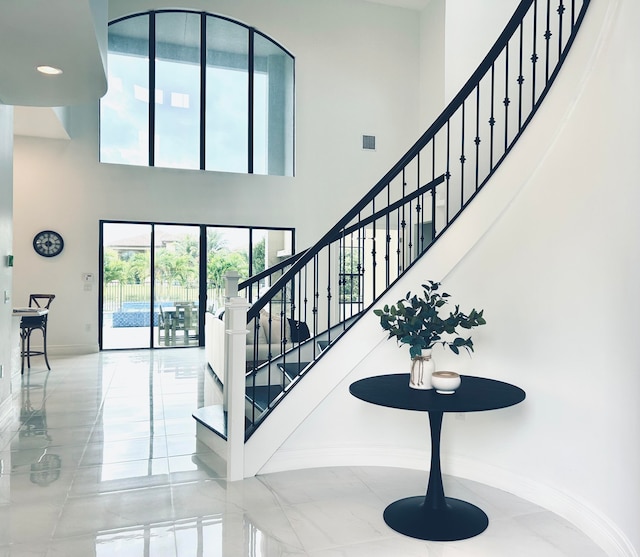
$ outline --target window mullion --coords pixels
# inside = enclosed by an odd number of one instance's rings
[[[291,175],[293,150],[293,83],[294,60],[292,55],[274,41],[250,26],[204,12],[161,9],[124,17],[109,24],[110,83],[114,84],[100,104],[100,162],[209,170],[284,175]],[[145,160],[145,117],[147,135]]]
[[[204,171],[206,162],[206,80],[207,58],[207,17],[205,13],[201,13],[201,31],[200,62],[201,77],[200,86],[200,169]]]
[[[249,28],[249,44],[248,75],[248,159],[248,173],[251,174],[254,172],[254,92],[254,28]]]
[[[155,76],[156,40],[156,27],[155,12],[150,12],[149,33],[149,123],[148,130],[149,136],[148,140],[149,146],[149,166],[155,166]]]

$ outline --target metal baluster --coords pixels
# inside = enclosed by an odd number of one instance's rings
[[[477,192],[479,185],[479,175],[480,153],[479,149],[481,141],[480,136],[480,84],[478,84],[476,88],[476,118],[475,137],[474,141],[475,145],[476,158],[475,171],[475,189]]]
[[[406,239],[405,235],[406,233],[405,208],[406,204],[402,204],[402,210],[398,212],[398,259],[399,275],[403,272],[406,267],[406,250],[405,245]],[[403,168],[401,173],[402,179],[402,197],[404,198],[406,194],[406,168]]]
[[[359,302],[363,295],[364,283],[364,279],[362,275],[362,262],[360,252],[364,249],[363,242],[363,229],[359,226],[353,237],[354,245],[357,255],[355,262],[352,262],[352,268],[358,276],[358,287],[356,293],[356,304],[359,309]],[[360,221],[360,215],[358,215],[358,224]]]
[[[491,69],[491,74],[490,81],[491,85],[490,90],[490,117],[489,121],[490,129],[490,146],[489,169],[490,171],[493,170],[494,135],[495,118],[494,115],[495,87],[495,64],[492,64]]]
[[[385,261],[385,289],[389,286],[390,282],[390,246],[391,242],[390,225],[390,215],[388,212],[385,217],[385,253],[384,257]],[[387,207],[391,205],[390,192],[390,184],[388,184],[386,189],[387,193],[387,201],[386,203]]]
[[[545,63],[545,84],[548,83],[549,78],[550,50],[550,41],[552,34],[550,28],[550,11],[551,13],[550,4],[550,0],[547,0],[546,25],[546,30],[544,36],[546,42],[545,51],[546,62]]]
[[[372,249],[371,253],[372,257],[372,294],[374,300],[377,297],[376,280],[376,269],[377,265],[376,256],[376,221],[374,220],[372,224]],[[372,199],[372,214],[375,214],[375,199]]]
[[[296,307],[297,307],[297,315],[294,317],[298,323],[303,323],[305,321],[302,315],[302,304],[299,303]],[[296,277],[298,281],[298,289],[297,287],[298,296],[302,296],[302,273],[297,273]],[[298,340],[297,352],[298,356],[298,362],[300,363],[302,355],[302,341]],[[297,332],[299,339],[300,331]]]
[[[339,238],[338,253],[338,281],[339,309],[343,322],[346,318],[346,283],[347,279],[346,260],[347,259],[344,228]]]
[[[519,64],[518,77],[517,81],[519,86],[518,97],[518,133],[522,128],[522,114],[523,106],[522,106],[524,78],[523,73],[523,25],[521,22],[519,29]]]
[[[431,179],[434,180],[436,172],[436,141],[435,136],[431,139],[432,147],[432,174]],[[433,234],[435,238],[436,222],[436,194],[435,189],[432,194],[432,221]]]
[[[267,345],[267,357],[268,361],[267,368],[267,380],[266,385],[272,385],[272,375],[271,373],[272,369],[272,365],[271,361],[272,359],[271,346],[271,326],[272,304],[269,300],[268,307],[268,317],[265,324],[266,328],[265,334]],[[267,402],[269,398],[267,395]],[[270,388],[269,386],[268,390],[269,392]],[[267,403],[267,408],[269,405]]]
[[[425,248],[424,241],[424,232],[423,228],[424,218],[424,195],[421,195],[418,202],[418,223],[417,223],[419,235],[419,249],[416,255],[416,258],[420,256],[423,252]],[[421,180],[421,164],[419,153],[417,156],[416,179],[416,189],[420,188]]]
[[[259,317],[257,316],[253,322],[253,328],[254,332],[253,341],[253,346],[252,350],[253,354],[252,375],[251,387],[253,395],[248,399],[252,401],[251,412],[251,424],[255,424],[256,418],[256,404],[255,400],[256,384],[256,369],[258,354],[258,339],[260,323],[259,322]]]
[[[330,341],[331,339],[331,310],[332,290],[331,286],[332,282],[331,269],[331,246],[334,244],[329,244],[327,247],[327,340]]]
[[[287,288],[285,284],[282,295],[282,301],[280,307],[279,319],[280,337],[280,353],[282,356],[282,362],[283,366],[287,364],[286,347],[287,338],[285,325],[287,317],[287,313],[286,309],[288,301],[287,298]],[[286,375],[284,371],[280,375],[282,392],[284,391],[286,386]],[[269,405],[271,408],[273,400],[271,396],[269,396]]]
[[[531,110],[533,110],[536,104],[536,72],[538,57],[537,50],[537,0],[534,0],[533,7],[533,39],[531,60],[532,66],[532,101]]]
[[[395,212],[395,231],[396,229],[395,256],[394,277],[398,277],[402,273],[401,260],[401,243],[402,239],[401,222],[401,213],[400,208]]]
[[[349,291],[351,292],[351,275],[352,239],[352,235],[349,235],[350,237],[349,247],[347,249],[347,239],[344,234],[344,228],[340,238],[340,244],[338,248],[340,253],[339,258],[342,270],[342,278],[339,284],[339,304],[342,308],[342,322],[344,323],[347,317],[347,284],[350,283]],[[349,268],[347,268],[347,253],[350,253],[349,262]]]
[[[563,16],[565,11],[565,7],[563,1],[564,0],[560,0],[559,5],[557,10],[558,14],[558,59],[560,59],[562,54],[562,43],[563,21]]]
[[[420,212],[421,214],[421,202],[417,197],[415,211],[416,215],[416,222],[415,227],[417,230],[416,246],[415,255],[415,260],[419,257],[422,250],[422,234],[420,233],[421,223]]]
[[[359,288],[356,290],[354,282],[357,279],[355,274],[359,266],[359,242],[354,247],[354,236],[353,232],[350,236],[350,295],[349,299],[350,311],[350,317],[353,317],[354,313],[353,306],[359,301],[357,297],[354,301],[354,295],[359,292]],[[357,261],[354,261],[354,252],[358,257]],[[346,321],[345,323],[344,329],[346,329]],[[360,232],[358,229],[358,235]],[[356,265],[354,270],[354,264]]]
[[[319,290],[319,284],[318,253],[316,253],[313,258],[313,289],[314,303],[312,312],[313,314],[314,336],[318,334],[319,330],[319,317],[318,312]]]
[[[360,300],[364,301],[365,297],[367,281],[367,275],[365,266],[366,232],[366,227],[362,227],[364,228],[359,229],[359,240],[360,244],[359,251],[359,273],[361,274],[360,285]],[[361,216],[359,212],[358,219],[360,222]]]
[[[448,119],[446,125],[446,171],[445,175],[446,179],[445,193],[446,197],[446,221],[445,226],[449,224],[450,220],[449,214],[450,208],[450,194],[449,190],[451,173],[450,172],[450,119]]]
[[[509,43],[507,43],[505,50],[505,95],[503,103],[505,108],[504,111],[504,149],[503,154],[506,153],[508,146],[508,109],[510,104],[509,93]]]
[[[408,246],[409,250],[409,262],[412,263],[414,259],[413,254],[413,247],[415,244],[416,240],[413,233],[413,208],[412,210],[413,201],[409,201],[409,206],[408,210],[409,214],[409,242]]]
[[[464,201],[465,193],[464,189],[465,175],[465,164],[466,160],[465,153],[465,136],[466,100],[463,100],[461,107],[461,145],[460,166],[460,200],[461,206],[464,205]]]

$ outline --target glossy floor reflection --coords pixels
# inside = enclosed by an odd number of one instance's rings
[[[381,518],[384,507],[394,500],[424,492],[426,481],[425,472],[385,468],[330,468],[265,475],[235,483],[226,483],[217,458],[196,442],[192,410],[216,399],[205,368],[203,349],[174,349],[170,350],[107,352],[77,357],[52,359],[51,373],[37,367],[23,380],[18,376],[13,379],[15,422],[4,427],[0,436],[0,557],[210,557],[336,556],[507,557],[604,557],[604,552],[563,519],[513,495],[469,481],[445,477],[446,494],[478,504],[491,517],[488,531],[471,540],[443,543],[416,541],[391,531]]]

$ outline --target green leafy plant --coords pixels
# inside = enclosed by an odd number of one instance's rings
[[[441,317],[439,311],[449,302],[450,294],[440,291],[441,283],[428,280],[428,284],[422,284],[423,296],[413,295],[409,291],[404,299],[399,300],[395,305],[385,305],[383,309],[375,309],[374,314],[380,317],[380,323],[383,329],[389,332],[389,339],[396,337],[398,343],[410,345],[410,354],[412,358],[419,356],[423,349],[430,349],[437,344],[448,346],[455,354],[459,354],[460,348],[465,348],[469,353],[474,349],[471,337],[465,338],[458,336],[452,339],[449,335],[458,335],[458,328],[469,329],[486,324],[482,310],[478,312],[474,309],[467,315],[461,311],[458,305],[445,317]]]

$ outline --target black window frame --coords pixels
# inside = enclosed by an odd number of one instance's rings
[[[296,114],[295,97],[296,81],[295,56],[287,49],[272,38],[253,27],[228,17],[204,11],[181,9],[161,9],[134,13],[110,21],[109,26],[127,20],[140,17],[148,17],[149,32],[148,37],[149,88],[148,139],[148,167],[155,167],[155,98],[156,18],[157,14],[172,13],[196,14],[200,16],[200,100],[199,170],[216,171],[225,171],[220,169],[206,167],[206,70],[207,18],[216,18],[245,28],[248,32],[248,98],[247,170],[246,174],[254,174],[254,104],[255,40],[256,34],[272,43],[291,59],[293,68],[292,77],[292,97],[291,116],[292,122],[291,157],[291,174],[264,174],[272,176],[295,176],[295,138]],[[102,126],[100,121],[99,126],[99,153],[102,153]]]

